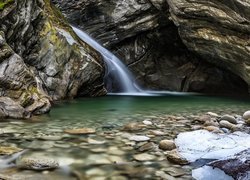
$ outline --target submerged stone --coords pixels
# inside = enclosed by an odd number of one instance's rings
[[[82,128],[80,129],[70,129],[64,130],[64,132],[69,134],[76,135],[91,134],[97,133],[96,132],[96,130],[91,128]]]
[[[133,123],[127,123],[129,124],[125,124],[122,128],[123,131],[129,131],[127,132],[132,131],[137,131],[141,130],[147,126],[145,124]]]
[[[18,166],[20,169],[35,170],[41,171],[46,170],[50,170],[55,169],[59,167],[59,163],[56,160],[48,158],[41,157],[31,157],[29,158],[24,158],[19,161],[21,162],[18,162]]]
[[[157,158],[153,155],[145,153],[141,153],[143,154],[137,154],[133,156],[134,159],[138,161],[150,161],[155,159]]]
[[[151,140],[150,139],[150,138],[146,136],[141,136],[137,135],[139,136],[131,136],[129,139],[129,140],[134,141],[140,142],[145,141]]]
[[[6,147],[0,146],[0,155],[9,155],[22,151],[22,149],[15,147]]]

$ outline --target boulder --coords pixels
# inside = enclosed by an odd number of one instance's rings
[[[231,1],[220,0],[204,1],[195,0],[191,1],[185,0],[167,0],[170,7],[171,18],[177,27],[181,38],[190,51],[192,51],[198,54],[207,61],[219,67],[226,69],[242,78],[250,86],[250,70],[249,66],[250,54],[250,50],[249,46],[250,42],[250,2],[248,1],[237,0]]]

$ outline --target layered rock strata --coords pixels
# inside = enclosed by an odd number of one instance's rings
[[[37,1],[27,0],[9,0],[7,1],[1,1],[0,6],[0,90],[1,97],[0,110],[0,117],[7,117],[24,118],[34,114],[39,114],[48,112],[53,101],[74,97],[78,95],[84,95],[93,96],[106,94],[103,84],[104,65],[99,54],[85,43],[79,40],[58,10],[54,8],[48,0],[41,0]],[[16,115],[12,113],[12,109],[20,109],[20,113]]]
[[[197,25],[204,28],[206,24],[201,22],[202,8],[191,5],[196,2],[187,3],[181,1],[145,0],[124,0],[112,1],[94,0],[90,1],[84,0],[73,1],[63,0],[52,0],[62,11],[69,22],[83,29],[105,46],[117,54],[129,67],[135,75],[138,81],[146,88],[179,91],[191,91],[211,93],[247,93],[247,88],[246,79],[239,73],[241,70],[234,70],[226,63],[213,63],[221,60],[213,55],[217,45],[209,42],[204,44],[195,37],[191,37],[185,41],[185,28],[191,31],[192,27]],[[197,11],[191,20],[190,29],[188,22],[189,13],[184,11],[180,17],[174,14],[183,10],[174,7],[179,5],[178,4],[191,9],[195,7]],[[241,56],[245,57],[238,62],[236,56],[233,57],[234,61],[230,64],[236,69],[240,61],[245,63],[250,54],[245,51]],[[240,45],[240,49],[248,48],[244,42],[236,43],[233,40],[228,43],[235,47]],[[207,6],[211,5],[211,8],[207,7],[208,11],[214,7],[213,2],[204,1]],[[226,49],[222,49],[220,53],[226,52],[231,53],[230,46]],[[200,52],[194,50],[193,46],[204,51]],[[247,3],[243,3],[246,11],[248,7]],[[241,34],[246,37],[247,31],[245,27],[245,32]],[[229,15],[233,15],[233,11],[228,11]],[[224,18],[225,21],[231,17],[229,16]],[[211,18],[207,21],[212,25]],[[225,31],[226,34],[230,35],[229,31]],[[242,51],[236,53],[240,55]],[[223,58],[227,60],[227,55]],[[216,20],[216,14],[213,19]],[[235,27],[239,24],[234,24]],[[193,19],[198,21],[192,21]]]

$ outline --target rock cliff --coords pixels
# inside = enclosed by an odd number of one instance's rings
[[[66,0],[52,0],[62,11],[69,22],[80,27],[94,37],[105,46],[118,55],[129,67],[133,72],[140,83],[145,87],[152,89],[159,89],[181,91],[192,91],[212,93],[246,93],[248,88],[246,82],[249,84],[246,71],[247,67],[243,65],[249,58],[249,53],[247,43],[249,33],[248,32],[247,18],[249,3],[245,1],[237,1],[241,8],[236,11],[232,7],[233,1],[197,1],[187,1],[181,0],[175,1],[170,0],[166,1],[162,0],[118,0],[114,1],[92,0],[91,1],[83,0],[72,1]],[[223,39],[221,48],[221,44],[215,44],[211,39],[219,37],[208,29],[205,34],[201,31],[195,35],[195,29],[199,28],[205,30],[208,25],[214,28],[218,27],[218,32],[228,38]],[[224,8],[225,16],[220,18],[217,16],[221,7]],[[227,31],[220,23],[216,23],[220,21],[228,22]],[[233,15],[237,20],[231,21]],[[243,20],[241,24],[235,22]],[[239,12],[245,15],[236,15]],[[215,10],[218,4],[218,12]],[[237,28],[241,29],[239,32]]]
[[[243,79],[250,85],[250,1],[246,0],[213,0],[209,1],[203,0],[168,0],[168,4],[170,5],[170,10],[172,19],[178,28],[180,36],[188,49],[198,54],[207,61],[217,65],[217,66],[225,68],[241,77]]]
[[[6,117],[23,118],[28,117],[33,114],[38,114],[48,112],[53,101],[74,97],[78,95],[84,95],[93,96],[106,94],[103,85],[104,66],[102,59],[98,53],[85,43],[79,40],[58,10],[51,4],[49,0],[2,0],[0,3],[0,96],[0,117]]]

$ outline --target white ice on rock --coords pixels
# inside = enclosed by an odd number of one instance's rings
[[[226,174],[221,170],[217,168],[214,168],[209,166],[206,166],[199,168],[192,171],[192,176],[197,180],[232,180],[234,179],[230,176],[229,176]]]
[[[198,130],[196,131],[180,133],[175,140],[175,143],[181,156],[187,159],[188,161],[193,162],[199,159],[222,159],[233,155],[249,148],[250,146],[250,135],[242,132],[235,132],[231,134],[217,134],[209,132],[205,130]]]

